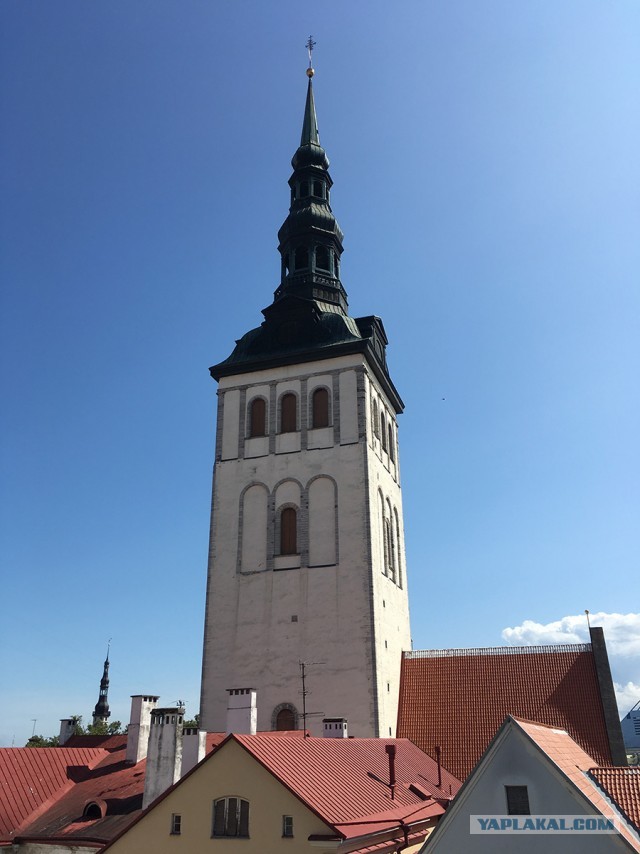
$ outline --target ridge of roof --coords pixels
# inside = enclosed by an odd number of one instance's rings
[[[481,655],[491,656],[503,655],[538,654],[565,652],[573,653],[578,652],[591,652],[592,648],[591,643],[579,643],[577,644],[558,644],[490,647],[460,648],[403,651],[403,658],[410,659],[456,657],[465,657]]]

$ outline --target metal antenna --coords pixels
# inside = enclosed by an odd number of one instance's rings
[[[37,721],[37,719],[31,719],[33,723],[32,736],[32,738],[35,734],[35,729]]]
[[[312,716],[316,716],[322,714],[321,712],[307,712],[306,707],[306,698],[309,693],[306,687],[306,669],[309,663],[310,665],[324,664],[327,662],[313,662],[307,663],[300,661],[299,662],[301,676],[302,688],[301,694],[302,698],[302,705],[303,709],[302,713],[304,738],[308,738],[307,727],[307,717]]]
[[[588,609],[585,609],[585,613],[587,620],[589,630],[589,632],[591,628],[590,623],[590,616],[589,618],[590,613]]]

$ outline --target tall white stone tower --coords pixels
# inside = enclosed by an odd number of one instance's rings
[[[385,355],[387,340],[381,319],[375,316],[351,318],[339,273],[343,236],[330,207],[329,161],[319,141],[310,69],[301,143],[292,160],[290,212],[278,234],[282,279],[261,325],[238,340],[231,356],[210,369],[219,384],[217,430],[201,699],[201,727],[213,732],[225,730],[227,689],[257,689],[258,730],[303,727],[300,662],[307,664],[307,728],[320,736],[323,716],[345,717],[354,736],[395,736],[401,651],[411,648],[396,417],[404,407],[388,373]]]

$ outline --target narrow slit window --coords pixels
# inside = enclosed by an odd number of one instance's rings
[[[294,432],[297,430],[297,403],[296,396],[291,393],[285,393],[281,399],[281,433]]]
[[[293,555],[297,554],[297,514],[294,508],[289,507],[282,510],[280,520],[280,551],[281,555]]]
[[[383,450],[387,452],[387,435],[386,420],[383,414],[381,414],[380,419],[381,423],[380,427],[381,433],[381,442]]]
[[[250,409],[250,437],[262,437],[266,435],[266,404],[264,398],[256,398],[251,402]]]
[[[320,428],[329,426],[329,396],[326,388],[318,388],[313,392],[312,399],[312,424],[313,428]]]
[[[291,838],[294,836],[293,827],[293,816],[283,815],[282,818],[282,836],[286,838]]]
[[[393,428],[391,423],[389,423],[388,428],[388,439],[389,453],[390,459],[393,463],[395,460],[394,443]]]

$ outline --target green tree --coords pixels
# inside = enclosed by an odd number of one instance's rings
[[[109,723],[100,722],[96,724],[90,724],[85,727],[82,722],[82,716],[78,715],[73,715],[69,717],[73,724],[73,735],[98,735],[105,736],[123,734],[127,731],[119,720]],[[45,737],[41,735],[34,735],[28,741],[26,747],[54,747],[59,746],[59,736]]]
[[[48,737],[48,738],[41,735],[33,735],[28,741],[25,746],[28,747],[57,747],[59,744],[59,737],[57,736]]]

